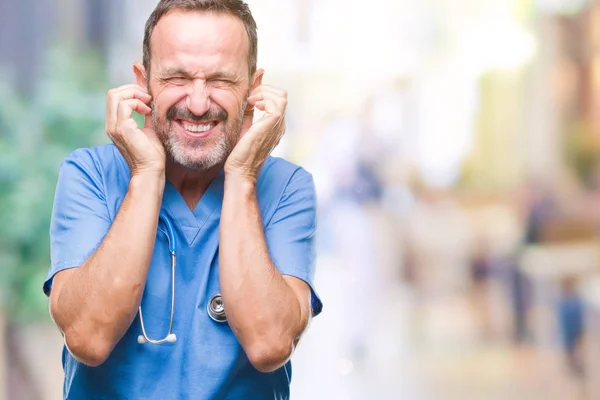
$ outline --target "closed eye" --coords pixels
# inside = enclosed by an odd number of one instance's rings
[[[217,79],[212,79],[208,82],[218,85],[230,85],[234,84],[234,82],[228,79],[224,78],[215,78]]]
[[[188,82],[188,78],[181,76],[174,76],[163,79],[163,80],[168,83],[177,85],[184,84]]]

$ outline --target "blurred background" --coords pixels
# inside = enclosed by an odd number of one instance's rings
[[[319,197],[319,252],[316,285],[325,305],[294,356],[292,399],[600,399],[600,0],[249,0],[259,27],[259,65],[266,69],[265,82],[289,90],[288,132],[275,154],[302,165],[314,175]],[[62,391],[61,336],[51,323],[42,287],[49,265],[49,220],[59,163],[74,149],[108,142],[103,130],[106,92],[112,87],[133,82],[132,63],[141,59],[142,28],[157,0],[0,0],[0,400],[60,400]]]

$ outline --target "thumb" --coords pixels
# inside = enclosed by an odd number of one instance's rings
[[[145,115],[144,120],[144,128],[154,129],[153,128],[153,126],[152,115],[154,111],[153,107],[152,110],[153,112],[150,114]]]
[[[244,111],[243,121],[242,126],[242,134],[245,134],[251,127],[253,123],[254,119],[254,104],[248,103]]]
[[[140,130],[149,138],[152,139],[159,140],[157,133],[150,127],[145,127]]]

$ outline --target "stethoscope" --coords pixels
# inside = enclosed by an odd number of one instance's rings
[[[143,321],[142,308],[140,303],[139,310],[140,322],[142,334],[138,336],[138,343],[142,344],[145,343],[155,344],[170,343],[175,343],[177,339],[176,334],[172,332],[174,316],[175,292],[175,279],[176,257],[176,242],[174,230],[172,224],[166,214],[161,211],[159,217],[159,222],[162,221],[168,232],[163,231],[159,226],[158,230],[165,234],[167,238],[169,246],[169,250],[171,257],[171,310],[169,328],[166,338],[158,340],[150,339],[147,335]],[[207,305],[207,312],[211,319],[217,322],[221,323],[227,320],[223,304],[221,293],[216,293],[211,298]]]

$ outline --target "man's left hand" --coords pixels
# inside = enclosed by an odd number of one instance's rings
[[[266,159],[278,144],[285,131],[285,113],[287,105],[287,91],[266,85],[260,85],[248,96],[248,105],[245,115],[240,139],[225,163],[225,169],[226,175],[236,175],[255,182],[258,175]],[[265,112],[260,119],[253,123],[254,108]]]

